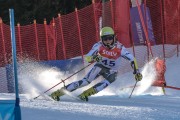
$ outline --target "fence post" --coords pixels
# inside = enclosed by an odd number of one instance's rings
[[[47,56],[47,60],[50,60],[49,48],[48,39],[47,24],[47,23],[46,19],[44,19],[44,23],[45,35],[46,42]]]
[[[53,16],[52,26],[53,30],[53,36],[54,48],[53,52],[54,56],[53,54],[54,58],[52,59],[56,60],[56,45],[57,41],[56,36],[55,32],[56,34],[55,29],[55,20]]]
[[[96,18],[97,17],[96,13],[96,9],[95,2],[96,1],[92,0],[93,7],[94,17],[95,24],[96,34],[96,42],[100,41],[99,40],[98,26],[97,22],[98,24],[98,22]]]
[[[63,52],[64,59],[66,59],[66,51],[65,47],[64,38],[62,27],[62,23],[61,16],[62,15],[58,14],[58,17],[60,30],[62,42]]]
[[[148,21],[146,11],[147,13],[146,6],[146,0],[144,0],[144,7],[143,5],[144,14],[143,14],[145,21],[144,19],[145,23],[145,29],[148,31],[147,27],[148,29],[147,25],[148,27]]]
[[[161,2],[160,6],[161,18],[161,27],[162,31],[161,35],[162,33],[163,46],[163,57],[165,61],[165,48],[164,43],[165,45],[164,34],[165,36],[164,31],[164,24],[163,13],[164,15],[162,5],[162,0],[160,0],[160,4]]]
[[[145,25],[144,20],[142,14],[142,13],[138,0],[136,0],[136,2],[139,14],[142,25],[145,35],[147,44],[147,47],[148,51],[147,49],[148,55],[148,61],[149,59],[149,53],[150,51],[152,58],[153,56],[153,55],[150,42],[149,41],[148,33],[146,28]]]
[[[0,26],[1,36],[2,42],[3,46],[2,44],[3,50],[4,60],[5,64],[7,64],[6,51],[5,42],[4,37],[3,26],[3,22],[1,17],[0,19]]]
[[[130,33],[130,40],[132,45],[133,53],[134,57],[136,57],[135,50],[134,43],[133,40],[134,42],[132,35],[133,37],[133,34],[132,25],[130,21],[131,21],[131,16],[130,19],[129,23]],[[129,14],[130,12],[130,1],[129,3]]]
[[[164,18],[164,23],[163,21],[164,25],[164,43],[167,43],[166,38],[167,40],[167,32],[166,27],[167,25],[166,16],[165,14],[163,20]],[[162,4],[163,7],[162,8],[164,13],[162,14],[166,13],[166,9],[165,5],[166,1],[163,1]]]
[[[19,42],[19,46],[20,52],[20,60],[22,61],[23,60],[22,57],[22,44],[21,40],[22,42],[21,37],[20,24],[21,23],[17,23],[17,28],[18,36],[19,40],[18,38]]]
[[[84,58],[83,57],[84,54],[83,51],[82,41],[81,34],[79,20],[77,7],[76,9],[75,7],[76,17],[78,29],[78,33],[80,44],[81,52],[82,58],[82,62]]]
[[[146,13],[146,0],[144,0],[144,5],[143,10],[144,8],[144,14],[143,15],[145,20],[142,21],[145,21],[144,26],[145,29],[143,29],[145,34],[146,34],[147,33],[145,33],[147,31],[147,25],[148,23]],[[146,38],[146,43],[148,56],[148,62],[150,57],[149,54],[150,54],[149,47],[148,43],[150,42],[148,42],[149,40],[149,36],[148,39],[147,39],[146,35],[145,36]],[[142,25],[144,24],[142,23],[141,21]],[[140,19],[141,19],[141,18],[140,17]],[[145,31],[145,30],[146,30],[146,31]]]
[[[37,58],[39,62],[40,60],[39,53],[39,49],[38,40],[37,27],[36,20],[32,21],[34,22],[34,28],[35,38],[36,44]]]
[[[178,39],[177,50],[177,55],[179,58],[179,51],[180,37],[180,28],[179,27],[180,21],[179,17],[180,13],[180,1],[178,1],[178,36],[177,34]]]
[[[112,0],[110,0],[110,4],[111,12],[112,26],[114,30],[115,28],[115,24],[114,19],[115,21],[114,16],[114,12],[113,7]]]

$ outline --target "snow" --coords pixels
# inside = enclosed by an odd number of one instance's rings
[[[148,120],[178,120],[178,119],[180,115],[179,108],[180,108],[179,101],[180,97],[166,96],[146,96],[134,97],[130,99],[126,98],[120,98],[116,96],[102,96],[100,97],[92,97],[89,102],[66,101],[58,102],[57,102],[38,100],[31,102],[25,101],[21,102],[22,117],[26,120],[42,120],[40,119],[47,120],[85,120],[83,119],[90,120],[113,120],[111,119],[118,120],[141,120],[139,119]]]
[[[144,77],[142,81],[138,83],[139,87],[136,87],[130,99],[128,98],[133,88],[124,88],[127,86],[133,86],[135,83],[132,73],[132,71],[118,76],[118,79],[111,85],[106,89],[100,92],[96,95],[90,97],[88,102],[79,101],[68,95],[63,96],[59,102],[53,101],[45,95],[34,100],[32,99],[46,90],[59,82],[60,77],[66,78],[68,75],[59,71],[58,69],[47,69],[46,67],[34,65],[37,69],[33,69],[33,65],[31,65],[31,75],[24,69],[23,70],[21,78],[27,82],[21,85],[26,86],[25,90],[27,94],[20,94],[20,104],[21,108],[22,120],[180,120],[180,91],[172,89],[166,88],[166,95],[163,96],[162,89],[158,87],[154,87],[150,86],[154,77],[155,73],[153,73],[154,69],[152,66],[153,60],[151,62],[146,64],[141,70]],[[167,70],[165,76],[167,84],[171,86],[180,87],[180,73],[179,75],[180,67],[180,57],[174,56],[166,60],[166,64]],[[70,95],[74,96],[78,95],[84,88],[76,91]],[[72,78],[71,81],[67,81],[67,83],[80,79],[83,75],[81,77],[77,76]],[[46,93],[48,94],[58,88],[63,85],[61,85]],[[34,80],[32,83],[29,78],[33,78]],[[3,96],[7,96],[4,93]],[[48,80],[51,79],[51,81]]]

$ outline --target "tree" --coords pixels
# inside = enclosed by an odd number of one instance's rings
[[[9,8],[13,8],[15,12],[15,25],[18,22],[22,25],[32,24],[34,19],[36,19],[37,23],[43,23],[43,19],[46,18],[47,22],[49,23],[53,17],[56,17],[60,12],[62,16],[63,15],[73,12],[75,9],[76,8],[80,9],[89,5],[92,3],[92,0],[0,0],[0,16],[3,20],[4,23],[9,24]]]

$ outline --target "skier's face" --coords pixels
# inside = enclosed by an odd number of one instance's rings
[[[108,36],[104,36],[103,35],[102,40],[105,45],[111,45],[113,42],[114,36],[113,35],[109,35]]]

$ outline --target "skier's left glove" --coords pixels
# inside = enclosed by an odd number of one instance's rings
[[[137,63],[135,58],[134,57],[134,61],[131,62],[131,65],[134,70],[134,72],[133,73],[136,81],[141,81],[143,76],[142,75],[139,71]]]
[[[136,81],[141,81],[143,76],[142,75],[139,71],[140,70],[137,70],[133,72],[134,76]]]

